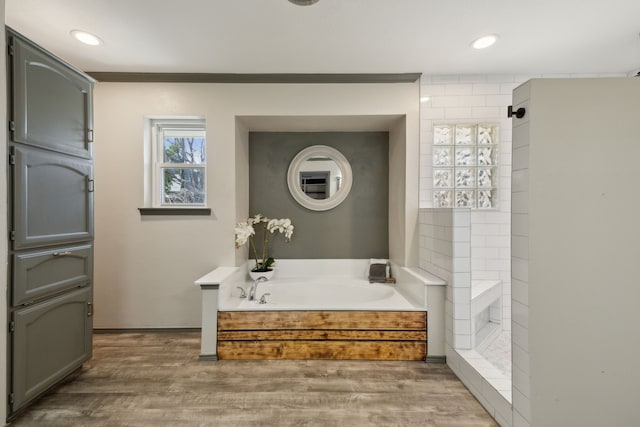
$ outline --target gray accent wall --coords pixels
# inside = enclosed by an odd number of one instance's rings
[[[292,242],[284,244],[282,235],[273,236],[269,254],[277,259],[337,259],[388,258],[389,164],[389,132],[249,132],[249,214],[261,213],[271,218],[290,218],[295,227]],[[313,211],[300,206],[289,193],[287,183],[287,172],[290,162],[299,151],[313,145],[327,145],[339,150],[350,162],[353,173],[353,186],[347,199],[337,207],[327,211]]]

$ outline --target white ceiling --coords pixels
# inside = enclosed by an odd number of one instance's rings
[[[321,0],[313,6],[296,6],[285,0],[6,0],[6,24],[84,71],[234,73],[377,73],[480,74],[628,73],[640,68],[640,0]],[[100,47],[84,46],[70,37],[69,33],[73,28],[93,32],[105,41]],[[494,46],[482,52],[470,48],[471,40],[488,33],[498,33],[501,37]]]

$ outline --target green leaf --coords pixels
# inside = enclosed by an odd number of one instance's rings
[[[275,261],[273,257],[269,257],[266,261],[264,265],[264,268],[269,269],[271,268]]]

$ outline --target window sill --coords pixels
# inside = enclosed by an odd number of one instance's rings
[[[150,208],[146,207],[144,208],[138,208],[141,216],[155,215],[178,216],[211,216],[211,208],[182,208],[170,207]]]

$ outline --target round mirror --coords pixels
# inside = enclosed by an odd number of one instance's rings
[[[311,210],[320,211],[332,209],[341,203],[349,194],[352,184],[352,171],[348,160],[337,150],[331,147],[322,145],[315,145],[306,148],[299,152],[291,162],[288,170],[287,179],[289,190],[293,198],[301,205]]]

